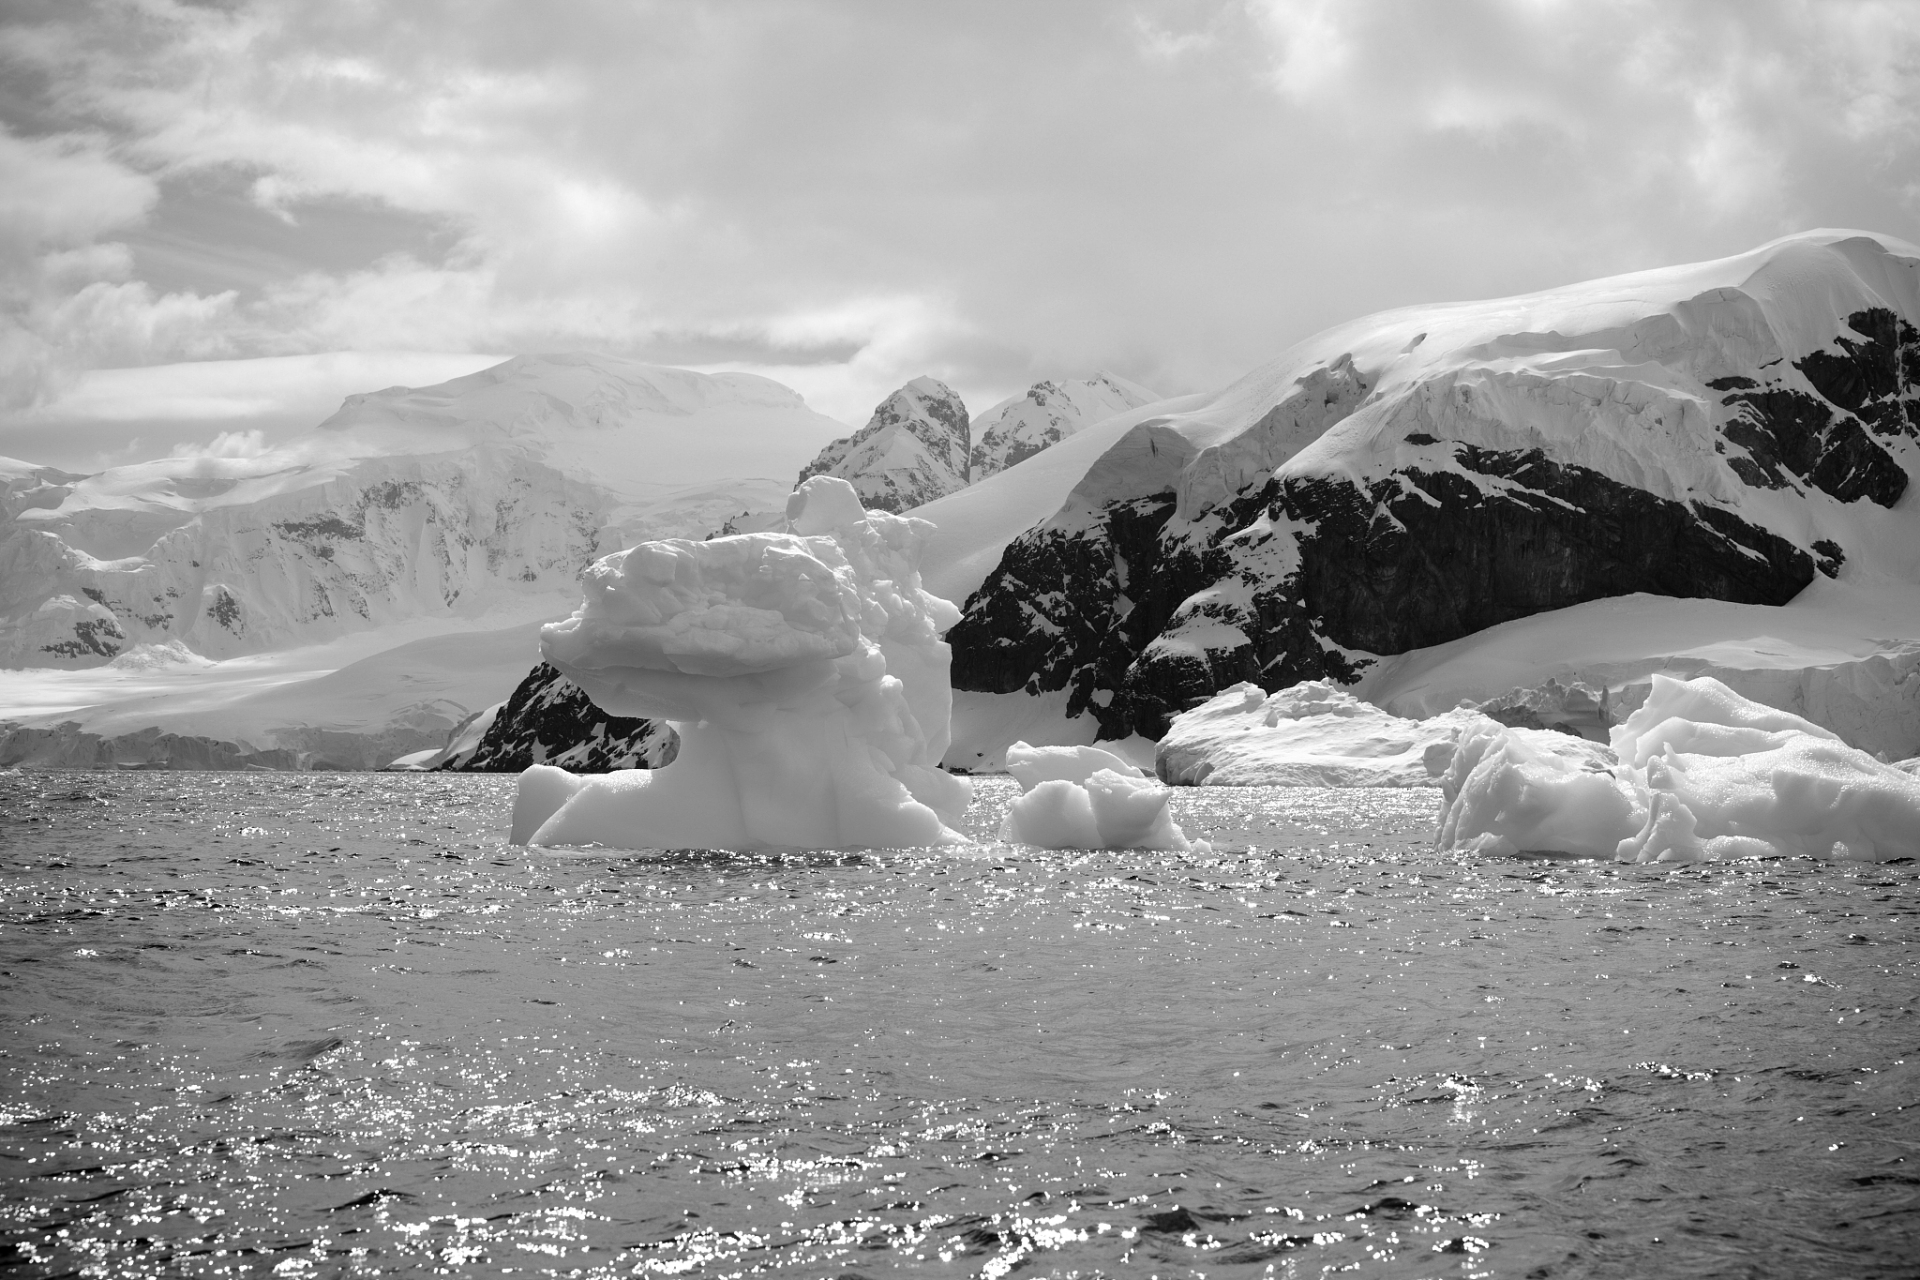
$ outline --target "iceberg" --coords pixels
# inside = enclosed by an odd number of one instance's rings
[[[623,847],[778,848],[913,847],[965,843],[955,828],[971,796],[970,784],[937,768],[950,734],[949,649],[940,636],[959,616],[952,604],[922,589],[916,563],[934,527],[926,521],[863,509],[857,491],[842,479],[818,475],[802,484],[788,501],[787,531],[647,542],[597,561],[584,576],[584,602],[569,619],[542,628],[543,657],[610,714],[668,721],[680,736],[679,756],[661,770],[624,770],[589,778],[539,764],[520,775],[510,837],[513,843]]]
[[[1484,718],[1466,727],[1442,783],[1444,803],[1436,841],[1441,847],[1490,854],[1549,851],[1635,862],[1679,862],[1751,856],[1837,856],[1874,861],[1920,856],[1920,779],[1843,742],[1834,733],[1798,716],[1746,699],[1710,676],[1683,681],[1655,674],[1647,701],[1612,732],[1610,747],[1555,732],[1506,727]]]
[[[1078,849],[1144,849],[1188,852],[1193,846],[1167,810],[1171,792],[1115,754],[1093,746],[1033,746],[1017,741],[1006,750],[1007,768],[1023,791],[1012,803],[999,835],[1004,840],[1047,848]]]
[[[1434,785],[1472,713],[1454,710],[1425,720],[1394,716],[1325,681],[1306,681],[1270,694],[1250,682],[1237,683],[1199,705],[1174,717],[1156,749],[1156,773],[1171,785],[1248,786],[1412,787]]]

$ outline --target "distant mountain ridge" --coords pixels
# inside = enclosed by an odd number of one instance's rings
[[[14,462],[0,463],[0,666],[95,666],[140,643],[182,642],[201,655],[219,659],[316,642],[414,617],[469,615],[510,599],[546,596],[563,612],[579,570],[599,555],[651,537],[704,535],[742,502],[784,494],[784,482],[738,476],[743,460],[778,474],[798,465],[841,429],[780,384],[748,374],[703,375],[603,355],[526,356],[429,388],[399,388],[353,396],[311,438],[286,449],[171,457],[83,476]]]

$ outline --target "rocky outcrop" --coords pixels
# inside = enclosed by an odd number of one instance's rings
[[[619,769],[662,768],[674,759],[678,749],[678,734],[663,722],[609,715],[593,704],[581,688],[544,661],[535,667],[505,703],[480,714],[490,721],[471,750],[457,751],[427,767],[463,772],[519,772],[536,764],[554,765],[576,773],[603,773]]]
[[[1912,320],[1881,303],[1915,306],[1909,291],[1884,298],[1876,280],[1912,278],[1919,266],[1861,240],[1786,242],[1713,267],[1756,287],[1685,292],[1707,269],[1675,270],[1674,296],[1662,299],[1656,273],[1642,273],[1629,293],[1606,281],[1522,300],[1398,312],[1334,330],[1230,388],[1203,410],[1141,421],[1107,450],[1054,517],[1012,541],[950,634],[956,690],[1068,694],[1067,714],[1093,716],[1103,738],[1162,734],[1172,716],[1243,680],[1270,691],[1308,679],[1351,683],[1379,656],[1443,643],[1510,619],[1633,591],[1778,606],[1847,563],[1854,524],[1844,504],[1892,507],[1919,461],[1920,355]],[[1843,311],[1846,330],[1796,352],[1794,335],[1835,296],[1877,301]]]
[[[970,457],[970,480],[976,483],[1016,464],[1074,434],[1089,424],[1160,399],[1155,393],[1111,374],[1102,373],[1085,380],[1039,381],[1020,396],[1009,399],[981,414],[972,425],[973,446]]]
[[[969,426],[966,406],[950,388],[928,376],[909,382],[877,406],[870,421],[855,434],[832,442],[800,472],[795,486],[816,475],[831,475],[852,482],[865,507],[898,514],[961,489],[968,484]]]

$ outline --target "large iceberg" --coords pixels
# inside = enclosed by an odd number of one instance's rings
[[[539,765],[521,775],[513,815],[512,842],[630,847],[908,847],[964,843],[955,828],[970,798],[970,784],[938,769],[950,726],[949,650],[940,637],[959,615],[952,604],[922,590],[916,564],[933,527],[924,520],[866,511],[846,480],[823,476],[807,480],[788,501],[788,532],[645,543],[597,561],[584,576],[584,602],[571,618],[542,629],[543,656],[610,714],[669,721],[682,739],[678,757],[666,768],[581,777]]]
[[[1639,862],[1665,862],[1752,856],[1833,855],[1871,860],[1920,856],[1920,780],[1841,741],[1834,733],[1798,716],[1747,700],[1710,676],[1683,681],[1655,674],[1648,700],[1611,733],[1611,747],[1548,731],[1505,727],[1487,718],[1468,725],[1442,782],[1445,800],[1437,838],[1441,847],[1496,854],[1551,851]]]

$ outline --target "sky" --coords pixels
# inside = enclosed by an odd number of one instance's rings
[[[1892,1],[1180,0],[613,1],[0,0],[0,455],[85,470],[254,429],[279,437],[314,425],[348,392],[437,382],[517,353],[587,349],[687,367],[767,373],[853,426],[894,387],[925,373],[947,380],[976,412],[1038,380],[1113,371],[1168,395],[1220,386],[1327,325],[1393,306],[1520,293],[1606,274],[1728,255],[1798,229],[1853,226],[1920,242],[1920,5]]]

